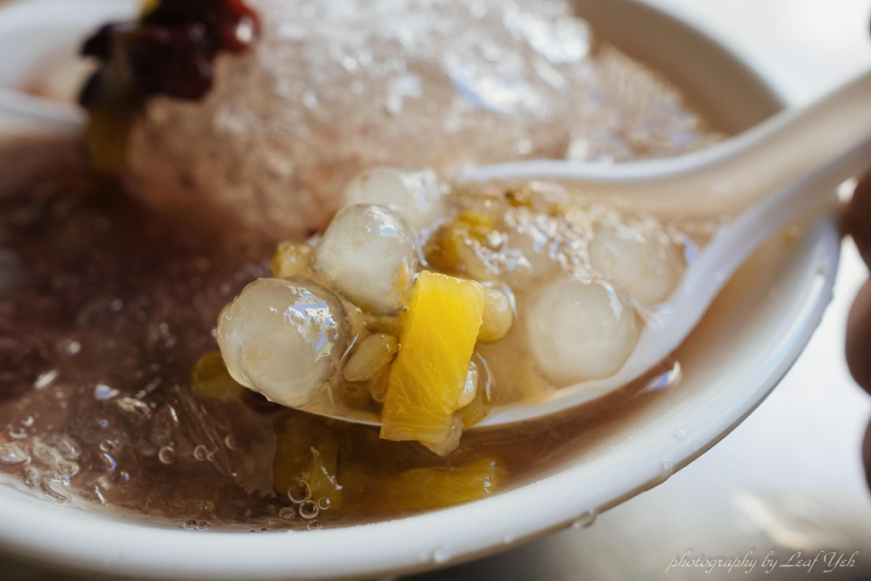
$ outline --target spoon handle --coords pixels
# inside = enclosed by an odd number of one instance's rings
[[[34,97],[16,91],[0,88],[0,135],[8,136],[12,134],[21,133],[51,135],[68,135],[82,133],[86,116],[74,106]]]
[[[807,107],[785,111],[734,137],[706,149],[670,159],[613,164],[548,160],[507,163],[479,168],[464,175],[463,179],[470,181],[529,179],[553,179],[574,182],[587,198],[607,199],[608,203],[620,207],[637,208],[674,215],[718,215],[739,213],[774,191],[800,178],[814,169],[829,165],[853,151],[871,137],[871,70]],[[854,174],[843,173],[841,181]],[[855,165],[842,170],[857,171]],[[871,156],[866,163],[871,167]]]
[[[778,191],[785,201],[790,196],[784,188],[797,194],[823,196],[840,182],[871,166],[871,154],[863,159],[855,154],[871,140],[871,70],[805,108],[785,111],[722,144],[698,159],[696,168],[686,174],[675,193],[685,196],[687,202],[703,196],[702,206],[710,211],[736,213],[744,210]],[[807,187],[815,182],[819,189]]]

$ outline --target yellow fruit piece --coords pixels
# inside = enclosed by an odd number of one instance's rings
[[[389,372],[387,393],[382,412],[381,438],[389,440],[415,440],[440,453],[447,453],[444,447],[456,434],[457,424],[453,421],[465,383],[468,367],[482,321],[484,305],[483,287],[478,283],[424,270],[418,280],[411,303],[405,315],[404,329],[400,338],[400,350]]]
[[[502,237],[496,229],[492,217],[483,213],[467,210],[458,215],[451,223],[443,227],[433,236],[425,249],[426,258],[432,265],[441,270],[465,274],[477,280],[489,280],[495,278],[497,272],[489,262],[490,255],[502,246]]]
[[[506,476],[506,472],[500,461],[493,458],[482,458],[458,467],[431,467],[410,469],[388,479],[376,487],[365,503],[368,509],[379,512],[387,511],[393,513],[437,509],[461,504],[488,497],[499,489]]]
[[[127,166],[127,149],[130,133],[133,127],[135,112],[135,105],[120,104],[100,106],[90,111],[86,129],[86,137],[88,153],[92,168],[99,172],[111,174],[121,173]]]
[[[325,498],[332,510],[341,509],[343,504],[342,487],[336,479],[338,452],[338,445],[336,437],[325,421],[299,412],[287,419],[278,433],[276,453],[273,463],[273,486],[278,494],[285,495],[290,491],[297,495],[300,488],[307,486],[311,495],[311,499],[317,502]]]
[[[297,275],[307,275],[311,259],[312,249],[310,246],[291,242],[283,242],[279,244],[271,262],[270,269],[273,277],[280,278],[285,278]]]
[[[147,16],[150,13],[157,8],[159,4],[159,0],[142,0],[140,8],[140,15],[143,17]]]
[[[227,370],[221,355],[219,351],[212,351],[201,356],[194,366],[191,376],[191,391],[198,396],[223,402],[239,399],[244,394],[245,388],[234,380]]]

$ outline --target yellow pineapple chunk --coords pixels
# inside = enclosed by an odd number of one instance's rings
[[[221,355],[219,351],[211,351],[200,357],[194,366],[191,375],[191,391],[198,396],[205,398],[223,402],[227,402],[240,398],[246,389],[232,378],[227,370]]]
[[[159,6],[159,0],[142,0],[140,8],[140,16],[146,16]]]
[[[505,477],[505,470],[499,460],[485,457],[458,467],[434,467],[414,468],[403,472],[380,483],[366,501],[367,508],[377,512],[401,512],[439,509],[481,499],[491,495],[499,489]]]
[[[440,454],[446,454],[457,446],[462,423],[454,419],[465,384],[469,364],[483,318],[484,302],[483,287],[478,283],[424,270],[420,276],[407,312],[398,354],[389,371],[386,397],[382,412],[381,438],[389,440],[416,440]]]
[[[134,122],[138,101],[131,99],[131,103],[127,103],[122,100],[117,104],[99,106],[90,111],[86,128],[86,143],[91,166],[98,172],[109,174],[116,174],[122,172],[127,166],[127,146]]]
[[[336,478],[338,454],[338,443],[335,435],[325,421],[299,412],[288,418],[277,435],[277,446],[273,466],[273,485],[277,493],[283,495],[290,492],[298,495],[298,489],[308,487],[313,502],[328,503],[331,509],[338,510],[343,506],[342,486],[338,482]]]

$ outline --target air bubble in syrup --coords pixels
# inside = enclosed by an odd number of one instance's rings
[[[109,454],[105,452],[101,454],[101,458],[105,468],[105,470],[111,472],[115,470],[117,466],[116,460]]]
[[[307,520],[313,519],[317,517],[319,513],[319,509],[317,504],[310,500],[308,500],[299,505],[299,515],[303,518]]]
[[[26,438],[28,434],[26,429],[22,428],[14,428],[11,426],[9,426],[8,433],[11,438],[19,440]]]
[[[144,418],[148,416],[151,410],[148,405],[144,402],[131,397],[125,397],[117,400],[117,405],[120,410],[136,418]]]
[[[322,498],[317,501],[317,505],[320,510],[327,510],[331,507],[331,502],[329,498],[325,497],[323,498]]]
[[[308,483],[302,479],[296,478],[288,490],[288,498],[295,504],[301,504],[311,499],[311,489]]]
[[[283,507],[279,512],[279,517],[286,520],[294,520],[296,517],[296,513],[292,507]]]
[[[8,443],[4,444],[0,444],[0,463],[7,464],[18,464],[30,462],[30,458],[25,450],[15,443]]]
[[[196,445],[193,451],[193,455],[196,460],[201,461],[205,461],[208,456],[208,452],[207,448],[203,445]]]
[[[307,525],[307,530],[317,530],[322,528],[322,524],[317,520],[311,520]]]
[[[158,455],[159,460],[164,464],[172,464],[176,459],[176,454],[174,449],[168,446],[164,446],[159,450]]]

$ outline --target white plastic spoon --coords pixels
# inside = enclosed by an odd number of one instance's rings
[[[812,212],[830,211],[836,207],[832,188],[871,166],[871,71],[802,110],[786,111],[735,137],[702,151],[667,160],[601,165],[562,161],[532,161],[500,164],[480,168],[463,175],[463,181],[554,180],[573,183],[593,199],[606,199],[610,205],[660,213],[671,216],[738,215],[720,228],[685,271],[681,282],[655,320],[644,328],[635,349],[618,373],[608,378],[575,384],[557,391],[550,400],[538,404],[496,408],[476,429],[538,419],[589,402],[630,383],[667,357],[689,335],[735,270],[766,240],[786,226]]]
[[[493,408],[489,416],[471,429],[489,428],[544,418],[595,400],[624,386],[648,372],[672,353],[696,326],[716,296],[738,267],[766,240],[786,226],[810,214],[832,211],[837,207],[832,188],[871,165],[871,71],[806,108],[784,112],[735,137],[704,150],[672,159],[618,164],[598,164],[551,160],[513,162],[477,168],[460,177],[466,182],[546,180],[572,183],[588,200],[603,200],[612,206],[673,216],[736,216],[720,229],[688,266],[679,285],[666,303],[660,306],[657,318],[646,325],[633,352],[620,370],[611,377],[579,383],[559,389],[547,402]],[[331,402],[318,402],[306,411],[365,424],[378,424],[378,417],[368,412],[338,409]]]

